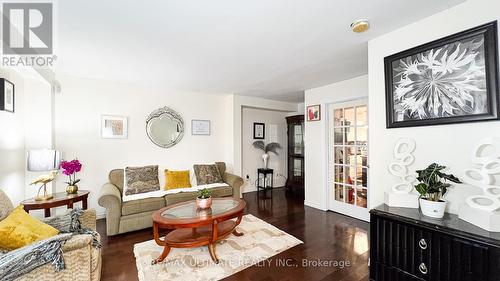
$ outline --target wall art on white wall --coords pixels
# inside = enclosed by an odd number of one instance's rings
[[[497,53],[496,47],[497,35],[497,22],[492,22],[399,53],[385,58],[387,124],[387,128],[456,123],[499,119],[499,106],[498,102]]]
[[[472,161],[475,167],[464,171],[464,181],[469,184],[480,187],[483,191],[483,195],[476,195],[470,196],[466,199],[466,203],[461,205],[459,209],[459,218],[489,231],[500,232],[500,187],[499,183],[500,171],[500,137],[489,137],[481,140],[474,146],[472,156]]]
[[[0,78],[0,110],[11,112],[13,113],[15,110],[15,101],[14,84],[11,82],[4,78]]]
[[[253,125],[253,139],[265,139],[265,125],[264,123],[260,123],[254,122]]]
[[[409,174],[409,170],[408,167],[414,163],[415,159],[413,153],[416,148],[415,140],[407,138],[401,138],[394,144],[393,156],[397,161],[391,163],[388,167],[389,172],[400,180],[400,181],[391,187],[391,191],[385,193],[385,201],[388,206],[399,207],[418,208],[418,195],[412,193],[413,189],[413,184],[416,179],[414,175]]]
[[[128,136],[128,123],[127,117],[122,116],[104,115],[101,118],[101,137],[105,139],[126,139]]]
[[[192,136],[193,135],[210,135],[211,133],[210,128],[211,130],[211,127],[210,120],[192,120],[191,125]]]

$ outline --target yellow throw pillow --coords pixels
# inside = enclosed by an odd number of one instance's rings
[[[44,223],[32,217],[24,210],[22,204],[13,210],[5,219],[0,222],[0,249],[5,250],[12,250],[20,248],[30,244],[36,241],[43,240],[56,235],[60,232],[51,226]]]
[[[181,171],[175,171],[165,170],[165,175],[166,179],[165,190],[167,190],[179,188],[184,188],[191,187],[189,172],[189,170]]]

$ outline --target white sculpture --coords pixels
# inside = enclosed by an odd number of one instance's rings
[[[495,176],[500,174],[500,138],[496,137],[492,137],[481,140],[473,147],[472,162],[478,167],[469,169],[464,172],[464,182],[479,187],[483,190],[483,195],[474,195],[469,197],[464,201],[467,203],[460,206],[459,213],[460,218],[490,231],[500,232],[500,186],[496,185]]]
[[[386,193],[385,196],[387,205],[397,207],[403,207],[418,208],[418,195],[411,193],[413,189],[413,184],[416,180],[415,176],[408,174],[408,167],[414,163],[415,159],[413,153],[416,147],[415,141],[412,139],[404,138],[400,138],[395,144],[393,152],[393,156],[398,161],[389,164],[388,169],[390,173],[401,180],[401,182],[394,184],[391,189],[392,193]]]

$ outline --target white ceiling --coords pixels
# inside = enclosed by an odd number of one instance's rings
[[[234,94],[260,96],[280,100],[297,102],[303,100],[303,90],[343,80],[367,73],[367,41],[380,35],[455,5],[464,0],[238,0],[157,0],[153,1],[121,0],[109,1],[85,0],[57,1],[57,35],[56,50],[58,57],[56,73],[63,73],[82,77],[152,86],[179,91],[194,91],[213,94]],[[373,26],[368,32],[361,34],[352,33],[348,25],[357,18],[368,18]]]

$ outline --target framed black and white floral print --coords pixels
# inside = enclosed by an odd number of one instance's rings
[[[391,128],[445,124],[499,119],[498,76],[497,31],[497,22],[495,21],[389,56],[384,59],[386,90],[386,127]]]

